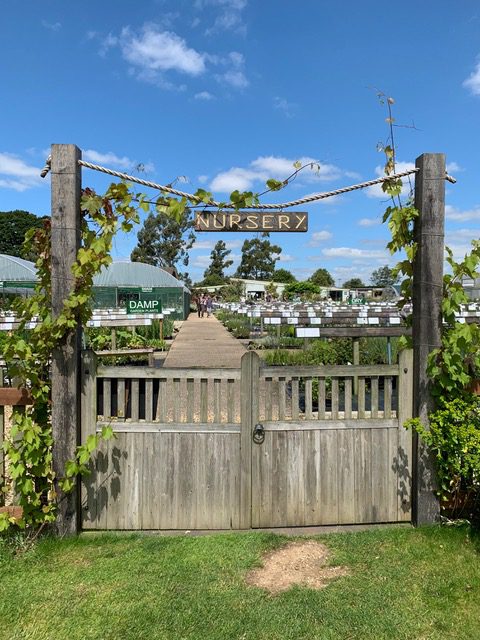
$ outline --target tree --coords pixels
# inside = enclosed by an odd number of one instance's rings
[[[342,284],[343,288],[350,289],[355,289],[362,288],[366,286],[360,278],[353,277]]]
[[[177,263],[187,266],[189,262],[189,256],[188,252],[196,238],[193,230],[194,220],[189,216],[189,211],[185,210],[177,219],[162,212],[149,214],[145,220],[142,228],[137,235],[138,242],[131,254],[131,260],[161,267],[176,268]]]
[[[289,283],[285,288],[283,294],[285,298],[290,299],[294,297],[300,297],[304,299],[311,299],[320,292],[320,287],[309,280],[308,281]]]
[[[242,247],[242,256],[240,264],[236,272],[235,276],[239,278],[250,278],[258,280],[271,280],[275,269],[275,263],[279,258],[281,251],[279,246],[271,244],[267,238],[263,240],[256,238],[251,240],[245,240]]]
[[[37,256],[30,251],[25,252],[23,248],[23,244],[26,232],[32,228],[40,228],[44,223],[47,217],[40,218],[29,212],[22,210],[15,210],[6,212],[0,212],[0,253],[23,258],[34,260]]]
[[[272,276],[272,281],[282,283],[289,283],[296,282],[296,278],[289,270],[282,268],[275,270]]]
[[[210,259],[211,261],[209,267],[205,270],[203,284],[206,285],[215,285],[224,283],[227,278],[224,272],[227,269],[233,264],[233,260],[227,259],[227,257],[231,252],[231,250],[227,249],[224,241],[219,240],[215,245],[210,255]]]
[[[315,284],[320,287],[329,287],[334,286],[335,282],[332,276],[327,270],[323,268],[318,268],[312,275],[309,279],[309,281]]]
[[[370,278],[372,285],[378,287],[386,287],[397,283],[400,277],[399,274],[394,274],[394,271],[388,265],[384,265],[378,269],[373,271]]]

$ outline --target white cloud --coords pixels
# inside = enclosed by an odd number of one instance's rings
[[[212,181],[210,185],[212,191],[229,194],[233,191],[237,189],[240,191],[247,191],[251,189],[255,181],[260,180],[258,172],[235,167],[225,172],[219,173]]]
[[[200,92],[195,94],[194,97],[197,100],[205,101],[209,101],[215,99],[214,95],[207,91],[202,91]]]
[[[474,95],[480,95],[480,60],[476,65],[474,70],[466,80],[462,84],[462,86],[468,89]]]
[[[294,262],[296,259],[297,258],[289,254],[285,254],[281,253],[278,261],[283,263]]]
[[[325,242],[333,237],[332,233],[326,230],[311,233],[311,239],[306,246],[314,247],[318,246],[321,242]]]
[[[246,88],[249,84],[249,82],[245,75],[244,71],[232,69],[217,77],[218,80],[234,87],[238,89],[242,89]]]
[[[0,152],[0,187],[10,189],[21,192],[31,188],[39,186],[42,182],[40,175],[41,169],[27,164],[15,155],[7,153]]]
[[[215,242],[207,240],[203,241],[196,240],[192,247],[191,246],[191,250],[212,250],[214,246]]]
[[[296,104],[288,101],[287,99],[276,96],[273,100],[273,105],[275,109],[283,113],[287,118],[291,118],[294,116],[294,112],[297,106]]]
[[[374,218],[362,218],[358,221],[358,225],[360,226],[367,227],[375,226],[381,224],[381,219],[376,217],[372,217]]]
[[[122,54],[127,61],[135,67],[148,73],[160,73],[170,71],[175,71],[192,76],[198,76],[205,72],[205,66],[204,55],[189,47],[183,38],[172,32],[159,30],[153,25],[145,25],[139,35],[126,26],[122,31],[121,38]]]
[[[261,156],[250,163],[249,167],[245,168],[239,167],[233,167],[227,171],[222,172],[213,178],[210,186],[213,191],[228,193],[236,189],[243,191],[252,189],[255,183],[264,182],[270,178],[284,180],[295,172],[294,164],[297,160],[303,165],[310,165],[314,167],[305,168],[296,178],[296,184],[307,184],[333,181],[346,173],[333,164],[321,164],[319,172],[316,167],[316,161],[308,157],[293,159],[275,156]]]
[[[196,256],[194,260],[191,262],[192,266],[197,268],[206,269],[210,264],[210,254],[206,255],[202,255]]]
[[[447,229],[445,237],[445,244],[453,251],[454,257],[457,261],[463,259],[465,255],[470,253],[472,249],[472,245],[471,244],[472,240],[480,240],[480,232],[479,228],[471,229],[465,228],[455,230]]]
[[[388,201],[389,197],[382,189],[382,183],[369,187],[365,190],[368,197],[377,198]],[[408,197],[414,186],[415,179],[413,175],[402,178],[403,184],[401,195],[404,197]],[[410,162],[400,162],[396,162],[396,173],[399,173],[410,170],[415,168],[415,164]],[[384,177],[384,167],[377,166],[375,170],[375,174],[380,177]]]
[[[475,207],[471,209],[462,211],[450,205],[446,205],[445,209],[446,219],[458,222],[464,222],[469,221],[476,220],[480,221],[480,206]]]
[[[382,259],[388,259],[388,253],[384,250],[369,250],[347,247],[335,247],[322,250],[322,256],[330,258],[345,258],[361,260]]]
[[[91,149],[82,151],[82,158],[87,161],[98,164],[105,164],[126,169],[130,169],[134,166],[134,162],[126,156],[120,157],[112,152],[102,153]]]
[[[457,172],[461,172],[464,171],[463,167],[462,167],[457,163],[453,161],[446,164],[446,171],[449,173]]]
[[[61,22],[50,23],[46,20],[42,20],[41,25],[42,23],[42,26],[52,31],[56,32],[60,30],[62,26]]]
[[[222,66],[227,67],[227,69],[224,73],[218,74],[215,77],[218,82],[222,84],[227,84],[238,89],[244,89],[250,84],[244,72],[245,60],[243,54],[232,50],[227,57],[221,58],[217,56],[209,56],[208,59],[213,63]]]
[[[200,184],[204,184],[208,181],[209,177],[208,175],[199,175],[197,179]]]
[[[246,35],[246,25],[243,20],[242,13],[247,4],[247,0],[196,0],[195,7],[201,10],[209,6],[216,8],[219,12],[214,21],[212,26],[205,30],[205,35],[212,35],[219,32],[232,31],[240,35]]]

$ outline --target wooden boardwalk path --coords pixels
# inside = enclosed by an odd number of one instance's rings
[[[241,358],[246,351],[245,347],[227,331],[223,325],[213,316],[200,318],[195,313],[191,313],[188,318],[183,324],[172,345],[163,363],[164,368],[190,368],[194,367],[223,368],[240,368]]]

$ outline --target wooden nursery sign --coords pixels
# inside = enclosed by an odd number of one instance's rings
[[[257,211],[242,211],[196,212],[195,217],[195,227],[197,231],[232,232],[306,232],[308,229],[308,213],[304,212],[277,212],[271,211],[259,210]]]

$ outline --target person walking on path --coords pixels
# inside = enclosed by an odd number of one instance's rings
[[[194,302],[195,302],[197,312],[199,319],[201,316],[201,309],[202,311],[201,299],[199,295],[198,294],[195,298]]]
[[[207,299],[205,295],[202,295],[201,300],[201,317],[203,318],[207,310]]]
[[[207,317],[210,317],[212,313],[213,309],[213,301],[211,296],[209,294],[206,299],[206,303]]]

